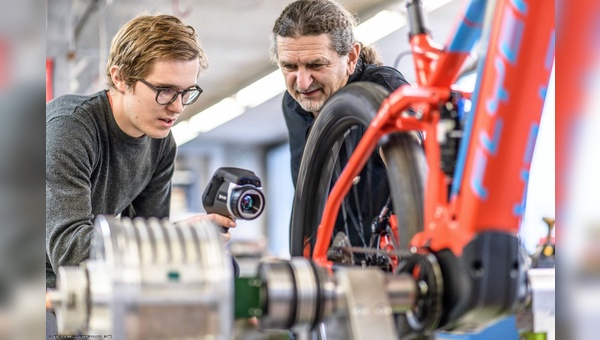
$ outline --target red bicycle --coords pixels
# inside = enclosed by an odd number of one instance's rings
[[[378,266],[395,273],[408,271],[427,288],[420,290],[419,302],[406,317],[412,331],[424,332],[449,326],[467,328],[481,325],[501,315],[514,312],[527,298],[526,266],[517,235],[526,197],[527,180],[547,87],[554,60],[554,0],[471,0],[466,2],[454,33],[446,45],[438,45],[433,41],[424,25],[422,5],[419,0],[406,0],[416,84],[402,87],[390,94],[374,83],[355,83],[342,88],[326,103],[311,130],[302,160],[292,215],[290,248],[292,256],[311,257],[318,265],[333,269],[338,265],[357,265]],[[361,200],[383,199],[371,195],[372,170],[377,162],[383,162],[387,169],[390,197],[376,216],[365,214]],[[475,92],[469,94],[454,85],[467,58],[475,46],[480,46]],[[369,227],[372,232],[371,240],[362,239],[359,247],[353,240]],[[460,107],[469,99],[473,103],[470,113]],[[417,132],[425,138],[415,138]]]

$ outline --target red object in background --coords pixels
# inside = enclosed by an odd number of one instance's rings
[[[9,46],[7,41],[1,38],[0,39],[0,90],[4,89],[8,86],[10,77],[9,76]]]
[[[47,102],[53,99],[53,69],[54,63],[52,59],[50,58],[46,58],[46,102]]]

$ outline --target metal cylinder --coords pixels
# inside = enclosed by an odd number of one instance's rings
[[[273,259],[263,260],[259,266],[258,273],[264,285],[262,296],[264,313],[260,320],[261,329],[288,329],[301,332],[313,329],[322,322],[334,312],[336,301],[336,287],[333,276],[328,274],[324,268],[317,267],[307,259],[298,257],[289,261]]]
[[[316,320],[319,310],[320,301],[318,292],[320,288],[317,276],[310,262],[303,258],[291,258],[293,259],[289,262],[293,271],[296,289],[296,315],[294,325],[291,330],[298,331],[302,331],[312,329],[318,320]]]
[[[394,313],[405,313],[412,308],[415,304],[417,296],[417,288],[415,280],[413,279],[411,275],[405,273],[401,273],[396,275],[386,275],[386,279],[385,286],[391,307]]]
[[[60,334],[104,334],[120,339],[137,339],[158,338],[162,339],[199,338],[230,339],[233,322],[233,276],[231,259],[226,252],[219,235],[218,226],[211,222],[182,223],[174,224],[166,220],[148,219],[118,219],[98,215],[95,222],[90,258],[79,267],[60,267],[58,275],[58,290],[49,294],[59,301],[56,310]],[[88,329],[81,328],[87,321]]]
[[[258,270],[258,274],[263,283],[263,290],[261,294],[261,298],[263,306],[263,314],[259,321],[262,329],[289,329],[293,325],[295,317],[295,308],[294,304],[295,296],[295,285],[292,270],[288,263],[283,261],[273,259],[271,260],[265,260],[260,263]]]
[[[58,329],[68,334],[74,334],[84,326],[88,319],[88,297],[87,292],[88,280],[85,269],[81,267],[59,267],[57,278],[57,289],[49,292],[50,299],[55,310]]]

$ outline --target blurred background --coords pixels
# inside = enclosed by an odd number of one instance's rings
[[[45,291],[44,263],[45,207],[44,189],[45,167],[44,159],[45,145],[43,116],[45,111],[44,92],[44,50],[45,6],[29,1],[10,3],[0,0],[0,115],[2,122],[0,126],[0,339],[42,339],[44,332],[44,310],[41,306]]]

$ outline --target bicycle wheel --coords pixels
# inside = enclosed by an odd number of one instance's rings
[[[300,168],[292,213],[290,236],[290,250],[292,256],[300,256],[311,257],[315,243],[316,234],[330,190],[341,173],[350,155],[378,110],[382,102],[389,94],[382,86],[373,83],[360,82],[350,84],[334,94],[324,106],[314,123],[308,138]],[[408,133],[397,133],[386,137],[380,150],[375,151],[359,175],[355,178],[352,188],[344,199],[340,209],[334,230],[334,235],[342,230],[348,237],[351,247],[367,247],[371,231],[371,223],[378,215],[391,194],[401,236],[401,243],[404,247],[416,232],[422,230],[423,221],[423,193],[425,169],[425,163],[423,151],[417,139]]]

